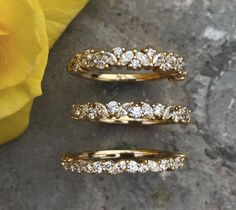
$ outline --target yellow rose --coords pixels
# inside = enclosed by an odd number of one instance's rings
[[[76,14],[83,8],[87,0],[13,0],[9,1],[0,1],[0,82],[0,143],[6,142],[20,135],[28,125],[29,121],[29,117],[33,100],[37,96],[41,95],[41,82],[47,61],[49,46],[51,47],[56,40]]]

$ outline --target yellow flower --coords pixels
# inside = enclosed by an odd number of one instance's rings
[[[52,46],[55,41],[73,18],[83,7],[88,0],[12,0],[10,1],[0,1],[0,82],[0,143],[6,142],[20,135],[28,125],[29,121],[29,117],[33,100],[37,96],[41,95],[41,82],[47,61],[49,46]]]

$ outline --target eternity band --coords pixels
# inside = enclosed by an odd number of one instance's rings
[[[65,170],[75,171],[80,173],[83,172],[95,174],[106,172],[110,174],[118,174],[123,172],[134,173],[139,172],[141,173],[152,172],[173,171],[184,166],[185,156],[184,154],[176,153],[172,153],[163,151],[153,150],[108,150],[98,151],[84,152],[77,154],[65,154],[61,160],[61,164]]]
[[[112,52],[101,50],[100,51],[94,50],[87,50],[77,53],[70,61],[68,65],[68,72],[76,73],[84,77],[89,79],[93,79],[103,81],[141,81],[165,78],[176,80],[183,80],[186,76],[185,65],[182,57],[180,57],[176,54],[169,52],[158,52],[155,50],[150,48],[141,50],[126,50],[123,48],[118,47],[113,49],[112,48]]]
[[[179,106],[166,106],[159,103],[151,104],[144,102],[136,102],[138,103],[130,102],[124,103],[122,104],[115,101],[111,101],[106,104],[98,103],[98,102],[82,104],[77,104],[72,106],[72,118],[76,120],[87,120],[103,122],[109,123],[126,124],[134,123],[149,124],[179,123],[183,124],[187,124],[191,121],[190,113],[191,111],[185,107]]]

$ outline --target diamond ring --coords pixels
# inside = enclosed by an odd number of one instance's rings
[[[111,101],[106,104],[95,102],[94,103],[90,102],[85,104],[77,104],[72,106],[72,118],[76,120],[87,120],[103,122],[109,123],[128,124],[137,122],[143,124],[152,124],[175,123],[188,124],[191,118],[190,115],[190,110],[185,107],[179,106],[166,106],[159,103],[151,104],[145,102],[141,102],[133,103],[135,102],[120,103],[115,101]]]
[[[77,53],[70,61],[68,65],[68,72],[76,73],[84,77],[89,79],[93,79],[103,81],[118,81],[116,82],[125,81],[141,81],[165,78],[176,80],[183,80],[186,76],[185,65],[182,57],[180,57],[176,54],[169,52],[157,52],[156,50],[149,48],[138,51],[139,50],[126,50],[123,48],[118,47],[113,49],[112,48],[112,52],[101,50],[102,51],[94,50],[87,50]]]
[[[65,154],[61,160],[61,164],[65,170],[69,170],[73,172],[84,172],[88,173],[97,174],[105,172],[111,174],[117,174],[125,172],[130,173],[134,173],[139,172],[141,173],[152,172],[173,171],[184,166],[186,156],[184,154],[176,153],[172,153],[163,151],[153,150],[106,150],[98,151],[84,152],[77,154]]]

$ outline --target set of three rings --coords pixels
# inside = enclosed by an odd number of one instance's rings
[[[112,82],[142,81],[165,78],[172,80],[182,80],[186,78],[186,73],[183,58],[174,53],[168,52],[157,52],[156,50],[149,48],[141,50],[125,50],[124,48],[116,47],[110,52],[102,50],[86,50],[75,55],[69,62],[68,67],[68,71],[72,73],[77,74],[88,79]],[[111,174],[116,174],[124,172],[133,173],[139,172],[143,173],[148,172],[159,172],[169,170],[173,171],[184,166],[185,154],[173,153],[156,150],[139,149],[137,150],[106,150],[86,152],[75,154],[65,154],[61,160],[62,167],[66,170],[95,174],[105,172]],[[89,102],[85,104],[76,104],[72,106],[72,119],[79,120],[86,120],[118,124],[137,124],[157,124],[172,123],[189,124],[191,119],[190,115],[191,111],[185,107],[177,105],[164,105],[159,103],[133,102],[126,102],[122,103],[115,101],[111,101],[107,103]]]

